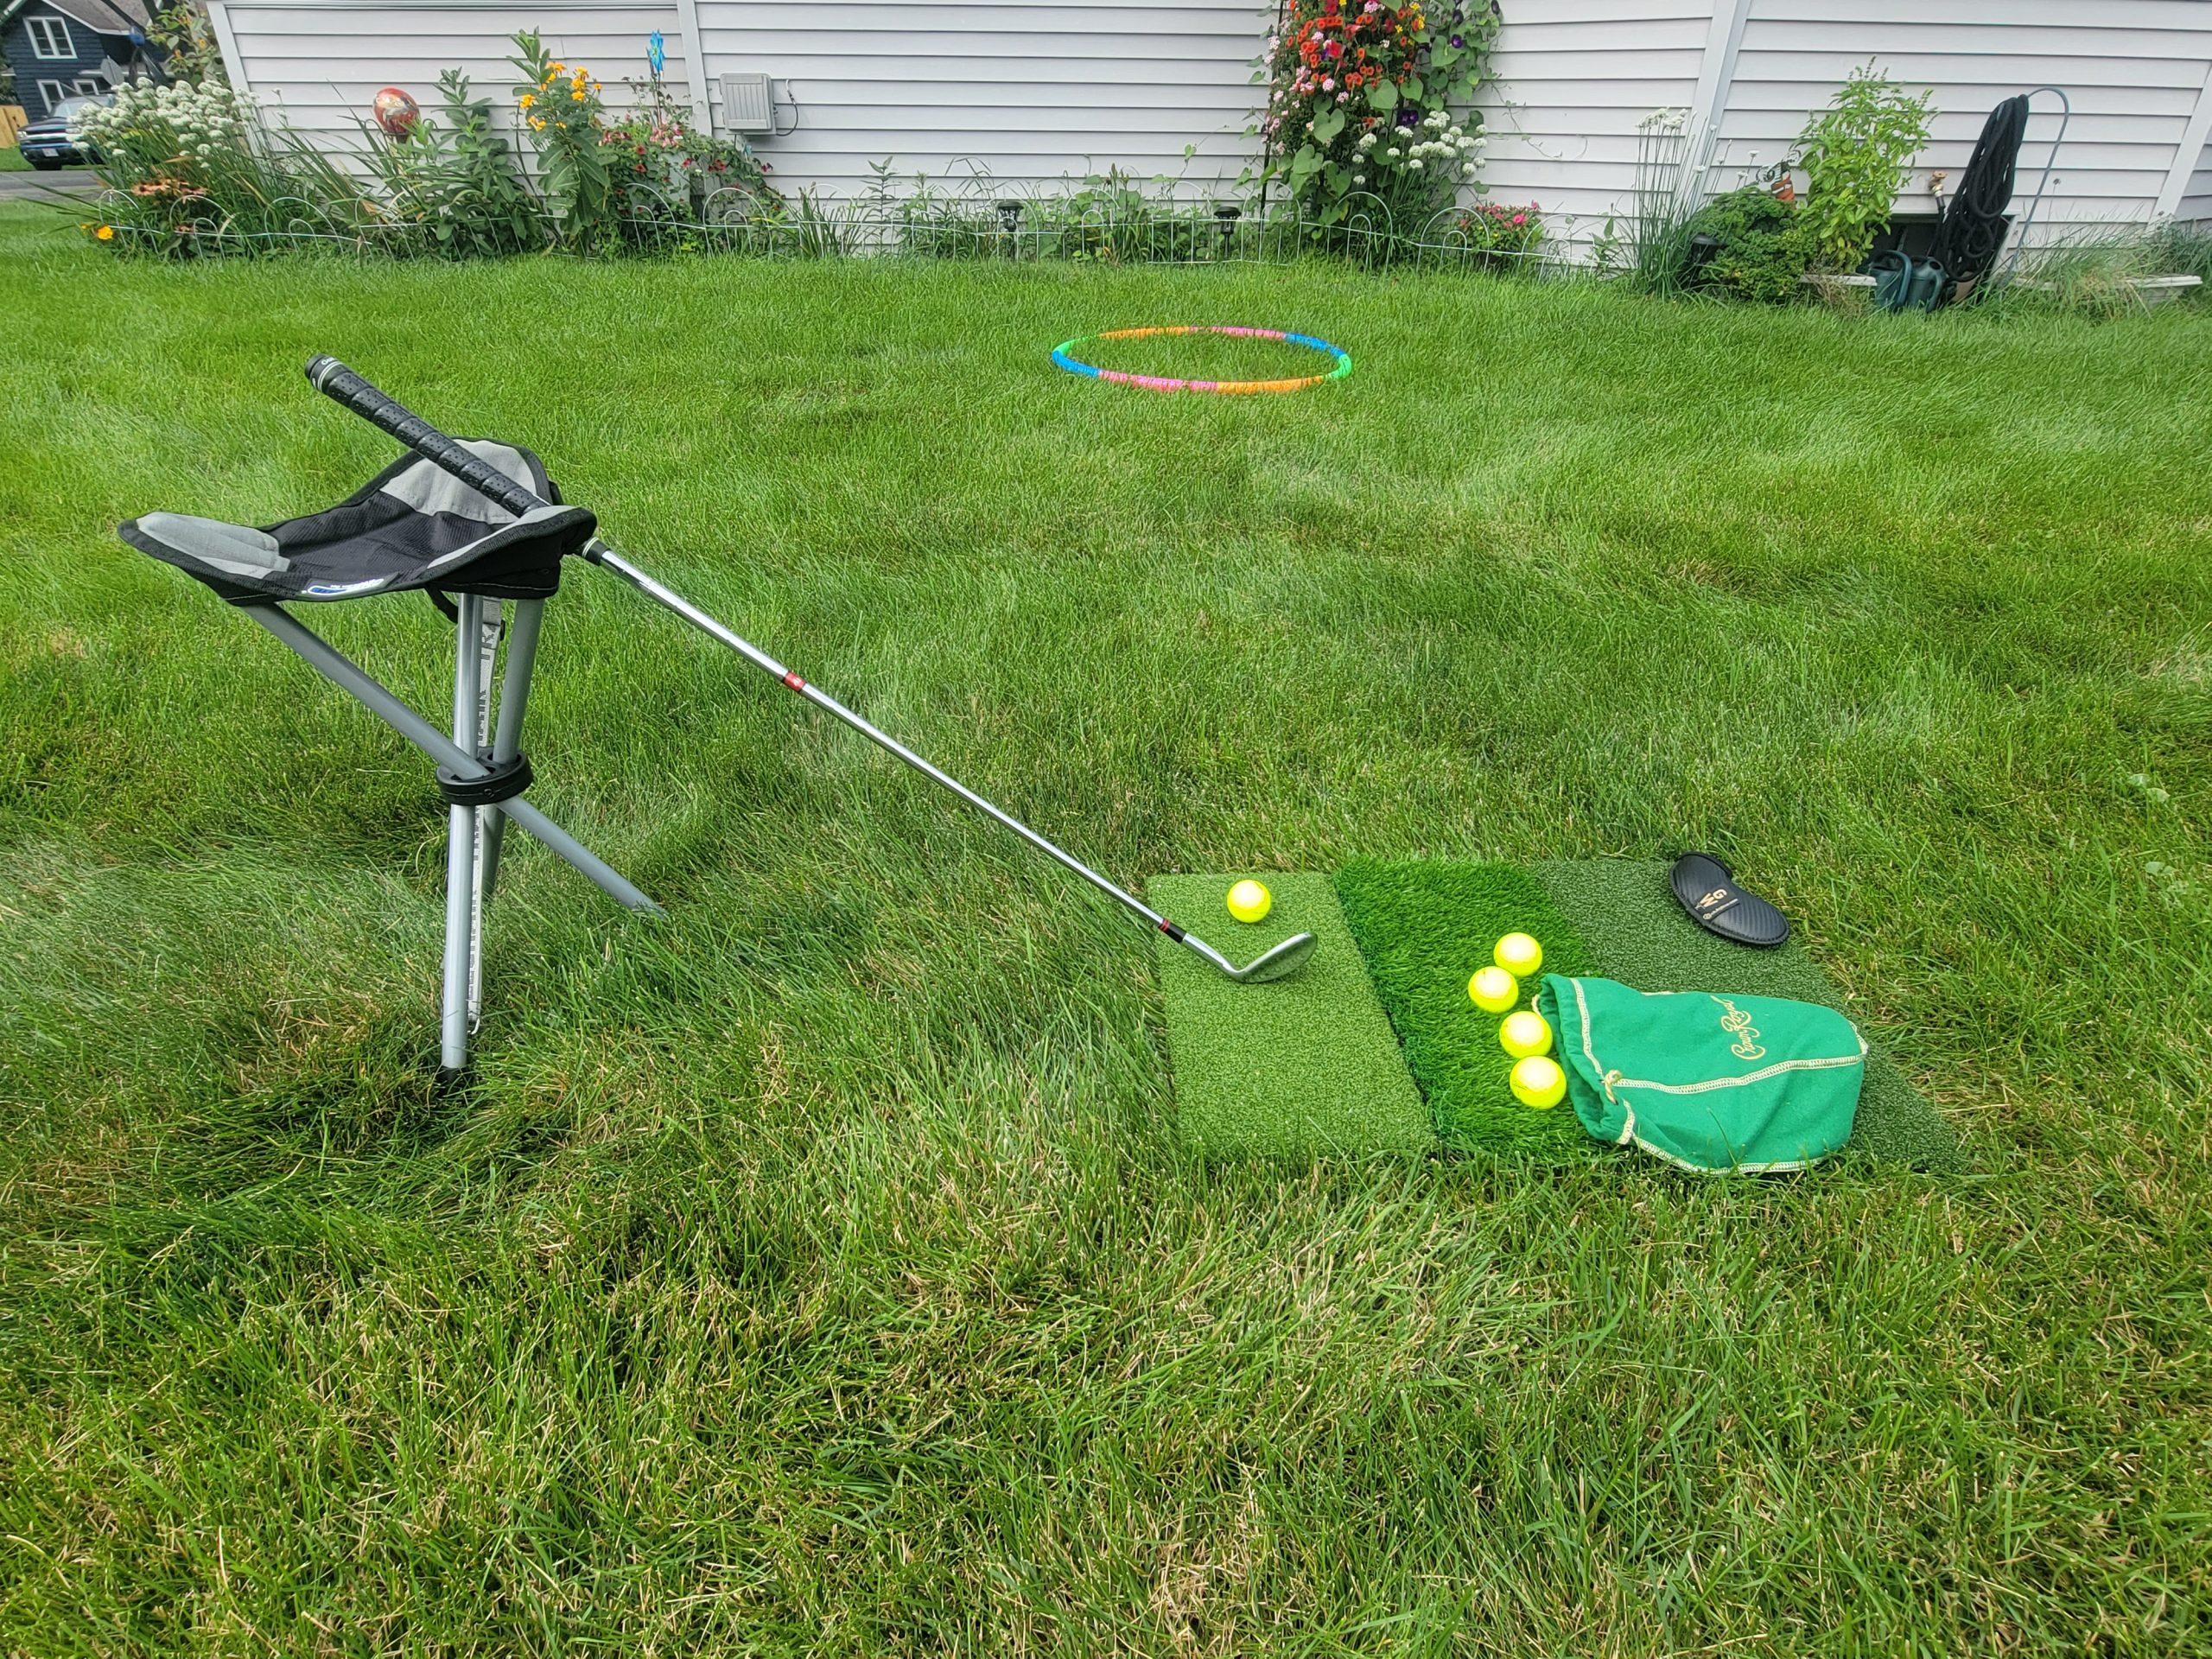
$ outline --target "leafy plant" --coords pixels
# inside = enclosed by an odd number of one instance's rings
[[[1888,222],[1913,162],[1927,141],[1933,113],[1929,93],[1910,96],[1869,64],[1853,70],[1825,111],[1812,117],[1798,140],[1796,159],[1808,179],[1802,213],[1815,263],[1829,270],[1850,271],[1863,261],[1877,232]]]
[[[719,138],[694,126],[690,109],[671,96],[657,73],[645,82],[628,82],[639,102],[635,112],[607,128],[603,142],[613,147],[613,191],[626,233],[633,242],[662,245],[686,243],[694,226],[738,225],[757,217],[774,218],[785,212],[784,198],[767,181],[766,166],[741,140]]]
[[[1456,223],[1457,236],[1477,264],[1507,270],[1525,268],[1542,241],[1544,228],[1539,205],[1532,201],[1523,207],[1497,203],[1484,203],[1460,215]]]
[[[228,86],[227,73],[204,0],[177,0],[155,11],[145,33],[148,42],[163,53],[163,70],[171,80],[197,85],[210,83]]]
[[[1485,0],[1454,7],[1446,22],[1432,22],[1422,0],[1287,0],[1281,27],[1267,43],[1262,67],[1271,92],[1257,130],[1268,143],[1262,181],[1281,181],[1294,201],[1325,227],[1345,220],[1357,194],[1377,197],[1395,219],[1419,217],[1448,203],[1459,184],[1472,177],[1483,146],[1478,118],[1456,118],[1480,81],[1486,50],[1498,27],[1497,13]]]
[[[448,127],[442,129],[428,116],[418,119],[403,138],[391,138],[364,125],[366,152],[397,220],[420,232],[425,251],[454,257],[509,253],[543,245],[544,228],[537,205],[519,175],[511,148],[493,130],[490,102],[471,99],[468,78],[456,68],[442,72],[439,83]]]
[[[525,79],[513,91],[541,164],[541,187],[562,242],[579,251],[607,248],[619,239],[614,167],[600,84],[583,68],[551,60],[536,31],[522,30],[512,36],[517,53],[512,60]]]
[[[1772,303],[1785,302],[1798,296],[1813,250],[1803,213],[1795,204],[1777,200],[1768,187],[1753,183],[1717,198],[1698,211],[1685,225],[1694,262],[1686,269],[1686,281],[1692,286],[1713,289],[1738,297]],[[1714,238],[1710,255],[1696,259],[1699,238]]]

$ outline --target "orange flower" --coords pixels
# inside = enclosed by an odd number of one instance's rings
[[[94,234],[97,239],[103,242],[111,241],[115,234],[114,227],[111,225],[103,225],[99,226]]]

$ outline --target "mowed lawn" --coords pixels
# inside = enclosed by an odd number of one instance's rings
[[[1,220],[0,562],[0,1649],[11,1653],[2201,1653],[2212,1649],[2212,321],[2176,309],[2119,324],[1965,315],[1886,321],[1649,302],[1599,289],[1282,268],[1213,270],[538,260],[478,266],[117,264],[19,208]],[[527,442],[640,562],[1117,878],[1248,867],[1325,871],[1355,855],[1529,859],[1720,851],[1792,912],[1865,1023],[1962,1135],[1964,1173],[1846,1161],[1794,1179],[1700,1181],[1628,1155],[1564,1170],[1475,1159],[1205,1165],[1179,1146],[1151,944],[1137,927],[719,649],[581,568],[553,605],[530,737],[540,803],[668,905],[664,922],[630,919],[525,840],[502,874],[474,1082],[433,1090],[443,817],[420,759],[211,595],[116,541],[118,520],[157,507],[259,522],[334,502],[393,453],[300,377],[333,351],[453,429]],[[1054,372],[1048,348],[1092,329],[1180,320],[1290,326],[1344,343],[1357,372],[1320,392],[1249,400],[1147,396]],[[414,597],[320,610],[312,620],[429,710],[450,701],[446,625]]]

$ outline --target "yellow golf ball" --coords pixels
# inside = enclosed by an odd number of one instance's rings
[[[1527,1106],[1542,1110],[1554,1106],[1565,1096],[1566,1079],[1562,1069],[1553,1060],[1538,1054],[1519,1059],[1510,1072],[1510,1085],[1515,1096]]]
[[[1519,986],[1514,976],[1504,969],[1493,966],[1486,966],[1476,971],[1468,983],[1468,995],[1478,1007],[1487,1013],[1499,1014],[1511,1007],[1519,998]]]
[[[1226,903],[1228,910],[1235,919],[1248,924],[1257,923],[1267,916],[1272,907],[1272,896],[1268,888],[1256,880],[1248,879],[1237,881],[1227,893]]]
[[[1519,978],[1525,979],[1537,972],[1542,963],[1542,948],[1535,938],[1524,932],[1515,931],[1500,938],[1494,949],[1494,959],[1498,966]]]
[[[1522,1010],[1508,1015],[1499,1027],[1500,1045],[1508,1054],[1517,1059],[1546,1054],[1552,1047],[1553,1033],[1548,1022],[1534,1010]]]

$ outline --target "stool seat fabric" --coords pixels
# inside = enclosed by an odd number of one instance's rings
[[[234,604],[331,601],[418,588],[515,600],[548,597],[558,590],[561,559],[582,550],[596,532],[596,517],[585,508],[550,504],[517,517],[428,461],[407,455],[342,502],[327,511],[258,528],[176,513],[152,512],[122,524],[118,533],[131,546],[188,573]],[[553,504],[559,495],[535,453],[489,440],[461,440],[463,446]]]

